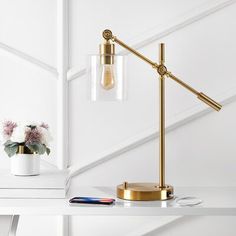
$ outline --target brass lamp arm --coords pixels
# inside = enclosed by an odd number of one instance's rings
[[[203,93],[196,90],[175,76],[170,72],[167,69],[164,65],[164,55],[163,57],[163,61],[159,62],[162,63],[159,65],[155,62],[152,61],[137,51],[130,47],[115,36],[114,36],[110,30],[104,30],[103,32],[103,36],[106,41],[111,40],[115,42],[135,55],[152,66],[153,68],[157,70],[161,77],[165,76],[165,75],[169,77],[179,84],[184,87],[197,96],[198,100],[199,99],[217,111],[219,111],[222,107],[222,105],[221,105]]]
[[[222,105],[218,103],[203,93],[201,92],[199,92],[184,82],[179,79],[170,72],[168,71],[167,70],[166,75],[169,77],[179,84],[187,89],[196,95],[198,99],[199,99],[217,111],[219,111],[222,107]]]
[[[156,63],[152,61],[137,51],[130,47],[126,44],[117,38],[118,37],[112,36],[112,39],[110,39],[114,42],[115,42],[129,51],[134,54],[138,57],[152,66],[153,68],[158,69],[159,65]]]

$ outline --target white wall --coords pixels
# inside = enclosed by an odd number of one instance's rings
[[[27,0],[18,1],[12,0],[11,1],[3,0],[0,3],[0,63],[1,67],[0,72],[1,81],[0,90],[0,105],[1,109],[0,116],[0,120],[11,119],[15,121],[44,121],[49,123],[55,138],[52,147],[52,158],[47,158],[50,162],[54,163],[56,158],[55,148],[56,138],[56,82],[55,74],[49,72],[42,69],[27,61],[15,56],[15,54],[7,52],[4,48],[13,48],[49,65],[49,67],[55,67],[56,61],[56,33],[55,29],[56,19],[56,0],[52,1],[45,0],[32,2]],[[0,160],[1,166],[9,166],[9,160],[1,147],[0,152],[1,157]]]
[[[17,49],[47,64],[53,70],[56,66],[56,1],[2,0],[0,4],[0,52],[0,71],[1,75],[0,98],[1,111],[0,119],[5,118],[35,120],[45,120],[49,122],[56,137],[56,84],[55,75],[2,50],[3,44]],[[129,86],[128,101],[124,103],[93,103],[87,100],[87,76],[85,75],[70,82],[69,98],[70,120],[70,164],[74,167],[82,167],[98,159],[99,154],[150,128],[157,129],[158,119],[158,82],[155,71],[134,56],[128,55],[128,70]],[[122,4],[115,1],[102,0],[98,1],[84,0],[70,0],[69,5],[70,73],[75,73],[85,68],[87,54],[97,53],[103,28],[111,28],[115,34],[125,41],[132,44],[177,22],[197,14],[220,1],[211,1],[207,0],[195,1],[182,0],[177,2],[172,0],[164,1],[126,1]],[[174,32],[139,49],[143,53],[152,59],[157,61],[158,51],[158,42],[166,42],[166,62],[169,69],[196,88],[220,100],[225,92],[236,86],[235,77],[232,72],[235,65],[236,22],[235,17],[236,3],[201,19]],[[213,112],[167,134],[167,179],[170,184],[177,185],[210,186],[235,185],[236,177],[234,171],[236,164],[234,142],[236,135],[233,131],[236,126],[234,122],[236,103],[229,104],[219,113]],[[72,189],[79,185],[115,185],[124,180],[133,181],[154,181],[157,177],[157,160],[158,146],[156,140],[147,143],[75,178],[72,183]],[[133,232],[135,228],[160,220],[159,218],[101,218],[73,217],[71,221],[71,235],[106,235],[124,235]],[[205,107],[195,97],[171,81],[167,80],[167,120],[174,120],[176,116],[195,107]],[[186,224],[191,224],[191,228],[199,229],[199,224],[208,224],[205,222],[214,222],[216,218],[193,218],[190,223],[184,219],[171,226],[169,231],[164,227],[160,235],[170,235],[172,229],[178,235],[184,235]],[[32,217],[34,229],[40,229],[40,221],[49,235],[56,235],[54,218]],[[22,217],[18,236],[30,236],[28,217]],[[228,235],[233,235],[233,222],[224,217],[224,225],[229,231]],[[7,168],[9,164],[5,155],[0,161],[1,165]],[[55,163],[56,158],[55,151],[49,162]],[[214,235],[220,235],[220,228],[218,232],[214,231]],[[116,222],[125,226],[120,228]],[[91,221],[95,223],[91,230]],[[56,138],[53,144],[55,150]],[[157,235],[154,231],[151,235]]]
[[[70,145],[71,155],[71,165],[77,164],[82,166],[92,161],[96,158],[97,154],[149,128],[158,126],[158,82],[155,71],[134,56],[128,55],[128,82],[129,86],[128,95],[128,101],[124,103],[94,103],[87,100],[86,91],[87,79],[86,75],[76,80],[71,81],[70,96],[70,123],[75,125],[71,127],[70,133],[71,135]],[[235,5],[225,9],[173,33],[160,40],[166,43],[166,62],[169,68],[183,79],[201,91],[204,91],[214,98],[216,98],[225,91],[236,85],[233,75],[230,70],[224,68],[234,68],[234,60],[229,59],[234,57],[236,50],[233,46],[236,37],[235,30],[235,21],[232,21],[232,17],[235,11]],[[93,23],[93,27],[88,26],[88,32],[79,30],[85,22],[90,22],[89,17],[84,13],[84,18],[80,19],[83,15],[83,13],[72,15],[76,8],[79,11],[85,7],[85,3],[78,6],[72,2],[71,7],[73,10],[71,16],[72,27],[76,22],[78,26],[74,31],[78,31],[76,38],[71,37],[71,48],[73,49],[74,45],[83,44],[83,50],[81,49],[82,56],[86,57],[86,52],[83,52],[87,47],[94,47],[92,52],[97,52],[98,48],[98,44],[101,40],[101,28],[102,23]],[[167,80],[167,102],[167,119],[170,120],[177,114],[201,103],[192,94],[176,85],[173,81]],[[107,22],[113,22],[114,34],[118,35],[121,39],[126,40],[128,34],[121,29],[131,28],[133,32],[132,18],[128,16],[125,18],[120,19],[115,18]],[[153,60],[157,59],[158,53],[158,46],[159,40],[139,50]],[[71,57],[71,64],[75,64],[80,61],[80,51],[74,50]],[[102,16],[101,11],[97,10],[97,6],[93,9],[92,7],[89,12],[93,12],[95,16]],[[181,12],[176,10],[175,14],[180,15],[192,7],[186,8],[188,4],[184,4]],[[154,20],[148,18],[154,15],[149,14],[145,19],[147,25]],[[156,14],[156,22],[164,22],[160,15]],[[91,34],[91,42],[82,37],[87,34]],[[116,11],[121,15],[123,7],[119,6]],[[128,18],[130,25],[123,27]],[[72,58],[74,58],[73,54],[77,54],[77,60]],[[225,49],[226,45],[231,49]],[[93,49],[87,49],[88,53]],[[81,145],[78,150],[78,143]],[[94,148],[89,148],[91,144]],[[107,27],[106,24],[103,29]]]
[[[236,113],[236,102],[224,107],[224,110],[216,115],[212,113],[191,122],[186,125],[175,130],[167,134],[166,140],[167,150],[166,154],[167,182],[176,186],[235,186],[236,180],[235,170],[236,158],[236,149],[234,143],[236,137],[236,133],[232,131],[230,136],[230,131],[236,129],[235,119]],[[109,161],[74,178],[73,186],[75,189],[77,185],[93,185],[97,186],[104,185],[114,185],[125,180],[132,181],[154,181],[157,179],[158,159],[158,140],[155,139],[129,152],[123,154],[111,161]]]

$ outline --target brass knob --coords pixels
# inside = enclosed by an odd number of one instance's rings
[[[123,184],[124,189],[127,189],[128,185],[128,182],[125,181]]]
[[[103,35],[104,39],[108,40],[112,39],[112,31],[108,29],[107,29],[103,31]]]

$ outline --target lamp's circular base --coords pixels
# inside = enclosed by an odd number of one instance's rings
[[[158,184],[154,183],[130,183],[124,182],[126,183],[117,186],[117,197],[121,199],[129,200],[134,201],[144,201],[163,200],[167,200],[173,198],[173,187],[169,185],[167,185],[164,187],[160,187]]]

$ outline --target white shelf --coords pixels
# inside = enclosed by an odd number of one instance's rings
[[[4,169],[0,169],[0,198],[65,198],[67,189],[68,170],[59,170],[54,166],[41,160],[41,168],[40,175],[34,176],[15,176],[10,173],[10,170]]]
[[[110,197],[115,198],[115,188],[109,187],[81,187],[72,193],[65,199],[0,199],[0,215],[69,215],[111,215],[122,216],[126,215],[135,216],[144,216],[173,215],[236,215],[236,187],[198,187],[194,188],[184,187],[175,188],[175,194],[178,196],[194,196],[204,200],[201,205],[193,207],[180,207],[176,205],[174,200],[165,201],[137,202],[125,201],[117,199],[116,204],[112,206],[95,206],[97,205],[89,206],[70,206],[68,202],[69,198],[74,196]]]

